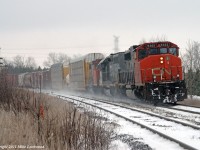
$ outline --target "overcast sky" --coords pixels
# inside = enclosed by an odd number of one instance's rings
[[[149,40],[153,37],[164,36],[170,41],[176,43],[183,51],[187,44],[188,39],[200,42],[200,0],[0,0],[0,39],[1,55],[9,59],[18,54],[25,57],[30,56],[34,56],[39,65],[46,59],[49,52],[62,52],[72,56],[75,54],[85,54],[91,52],[101,52],[105,54],[113,53],[114,43],[113,35],[120,36],[119,41],[119,47],[121,52],[127,49],[132,45],[137,44],[143,39]]]

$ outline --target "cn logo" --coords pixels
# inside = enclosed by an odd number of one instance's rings
[[[171,75],[171,70],[168,70],[164,68],[153,68],[152,71],[152,75],[157,76],[161,76],[165,73],[168,73],[166,74]]]

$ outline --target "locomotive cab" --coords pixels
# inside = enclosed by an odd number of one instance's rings
[[[155,101],[158,100],[165,102],[172,102],[174,103],[178,101],[182,100],[187,97],[187,91],[185,85],[184,77],[183,72],[183,68],[181,63],[181,59],[178,57],[179,53],[179,49],[178,46],[170,42],[156,42],[152,43],[146,43],[141,45],[135,49],[134,54],[134,61],[133,59],[135,69],[134,74],[136,91],[140,96],[147,100]]]

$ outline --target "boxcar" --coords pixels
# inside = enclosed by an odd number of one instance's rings
[[[51,67],[50,71],[52,84],[52,89],[54,89],[58,90],[63,89],[63,64],[61,63],[56,63],[58,64],[53,64]]]
[[[18,85],[19,87],[23,87],[24,85],[24,77],[26,73],[22,73],[18,75]]]
[[[45,71],[41,72],[42,77],[41,80],[42,78],[42,82],[41,85],[42,83],[42,88],[46,89],[50,89],[51,87],[51,74],[50,70]]]
[[[14,87],[18,86],[18,75],[16,74],[7,74],[6,77],[7,82],[10,86]]]
[[[68,87],[69,83],[69,63],[65,64],[63,64],[63,85],[65,87],[63,88]]]
[[[32,86],[32,74],[31,73],[28,73],[24,74],[24,82],[23,80],[24,84],[23,82],[24,86],[24,87],[31,88]]]
[[[69,85],[70,88],[80,90],[85,90],[93,86],[92,62],[96,60],[102,59],[104,58],[103,54],[99,53],[90,53],[82,57],[77,59],[70,62],[69,67],[70,68],[69,75],[70,80]],[[95,68],[94,69],[95,71]]]

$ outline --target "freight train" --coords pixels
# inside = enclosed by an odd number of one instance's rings
[[[109,89],[111,95],[121,94],[122,95],[126,95],[127,89],[131,90],[139,97],[147,101],[170,103],[176,103],[177,101],[181,101],[187,98],[187,91],[184,79],[184,73],[182,63],[179,57],[179,47],[171,42],[166,41],[162,42],[154,42],[131,46],[127,51],[115,53],[105,57],[100,53],[90,53],[78,59],[72,61],[67,64],[58,63],[51,66],[50,70],[46,71],[29,73],[18,75],[18,85],[22,86],[39,88],[39,86],[43,88],[62,89],[66,89],[68,88],[76,90],[92,90],[95,92],[100,91],[101,93],[105,89]]]

